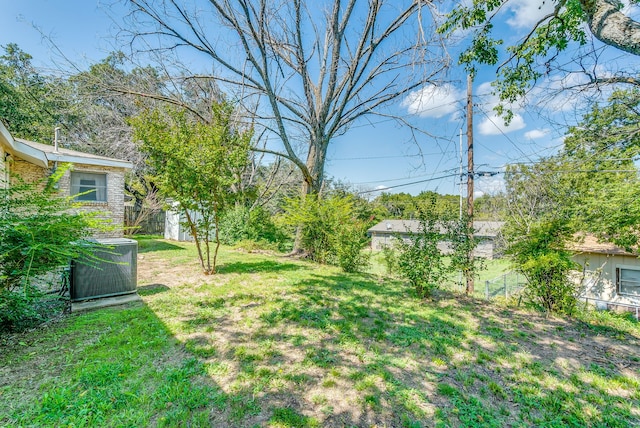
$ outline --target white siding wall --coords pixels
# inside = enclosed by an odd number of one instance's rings
[[[628,266],[640,268],[640,259],[631,255],[611,255],[591,253],[574,255],[573,259],[583,267],[584,279],[583,283],[584,289],[583,293],[585,297],[607,301],[612,303],[635,304],[640,303],[640,298],[618,294],[616,288],[616,267],[624,266]]]

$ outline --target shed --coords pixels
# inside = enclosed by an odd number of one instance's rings
[[[187,218],[184,210],[178,202],[170,202],[169,204],[171,208],[166,211],[165,220],[164,238],[170,240],[186,242],[193,242],[194,239],[187,225]],[[189,210],[189,216],[194,222],[198,222],[202,217],[201,213],[196,210]],[[213,239],[212,235],[210,238]]]
[[[392,247],[396,239],[408,240],[411,236],[419,232],[421,228],[420,221],[416,220],[388,219],[390,220],[384,220],[369,229],[368,233],[371,237],[371,248],[374,250],[380,250],[385,247]],[[475,231],[474,236],[479,242],[474,252],[474,256],[492,259],[498,255],[497,246],[497,238],[504,222],[494,221],[474,221],[474,227]],[[450,245],[444,238],[438,245],[441,251],[446,254],[451,252]],[[442,233],[446,232],[444,226],[440,226]]]

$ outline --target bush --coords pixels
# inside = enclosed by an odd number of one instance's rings
[[[480,272],[485,266],[484,258],[474,257],[473,253],[479,242],[475,239],[469,239],[469,236],[473,236],[475,231],[469,221],[469,217],[466,214],[458,219],[446,222],[448,235],[451,248],[450,261],[450,269],[460,271],[464,280],[471,278],[477,278]]]
[[[569,280],[569,273],[575,264],[570,258],[570,254],[562,251],[550,251],[550,252],[533,257],[518,267],[518,270],[526,276],[528,283],[525,292],[529,299],[538,304],[547,312],[559,312],[571,314],[577,305],[577,287]]]
[[[335,247],[337,263],[344,272],[356,272],[364,270],[369,265],[370,257],[370,252],[363,252],[363,248],[369,240],[366,235],[367,225],[362,222],[354,222],[356,223],[342,225],[339,229],[336,238]]]
[[[382,249],[382,256],[387,275],[394,275],[398,268],[398,256],[396,251],[392,247],[385,245]]]
[[[397,238],[398,258],[398,269],[401,276],[410,282],[419,297],[430,297],[446,277],[446,269],[444,264],[443,255],[438,246],[443,237],[440,228],[440,223],[429,206],[420,213],[420,232],[410,235],[407,242]]]
[[[32,296],[17,292],[4,289],[0,291],[0,331],[18,330],[40,322],[42,318],[35,307],[34,302],[35,293],[31,293]]]
[[[319,263],[336,265],[348,272],[352,272],[365,270],[369,263],[369,255],[361,253],[367,241],[366,234],[368,223],[354,216],[353,204],[351,196],[332,196],[325,198],[314,195],[309,195],[302,199],[291,199],[286,201],[284,223],[292,227],[301,227],[301,246],[309,258]]]
[[[288,246],[290,240],[287,236],[274,222],[271,216],[266,210],[261,207],[257,207],[252,210],[244,206],[237,206],[224,212],[221,216],[219,224],[220,232],[220,242],[227,245],[234,245],[242,241],[250,241],[268,243],[270,247],[277,247],[278,250],[282,250]]]
[[[571,253],[564,249],[565,242],[570,233],[567,222],[562,219],[541,221],[530,226],[528,233],[519,236],[511,242],[507,252],[513,257],[516,269],[526,277],[528,282],[525,293],[531,301],[537,304],[547,312],[561,312],[570,314],[575,309],[577,301],[577,285],[573,284],[569,277],[571,271],[577,264],[571,260]]]
[[[54,185],[68,168],[59,168],[57,172],[47,180],[35,183],[25,183],[16,178],[8,188],[0,187],[0,197],[3,203],[0,212],[0,323],[5,330],[19,327],[21,319],[37,317],[33,307],[42,294],[38,292],[38,279],[49,273],[69,264],[70,260],[82,257],[91,260],[94,246],[88,245],[82,240],[89,236],[92,231],[105,228],[103,221],[97,219],[98,213],[89,213],[73,210],[77,206],[70,197],[62,197],[57,194]]]

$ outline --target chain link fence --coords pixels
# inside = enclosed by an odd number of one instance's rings
[[[526,278],[521,274],[515,271],[511,271],[493,279],[484,281],[484,290],[476,290],[483,293],[484,298],[488,300],[500,297],[508,298],[520,292],[526,285]]]

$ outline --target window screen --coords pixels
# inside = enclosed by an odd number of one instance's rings
[[[79,201],[107,201],[106,182],[106,174],[71,172],[71,195],[77,195],[75,199]]]
[[[626,294],[631,295],[640,296],[640,270],[621,268],[619,268],[618,289],[619,294]]]

